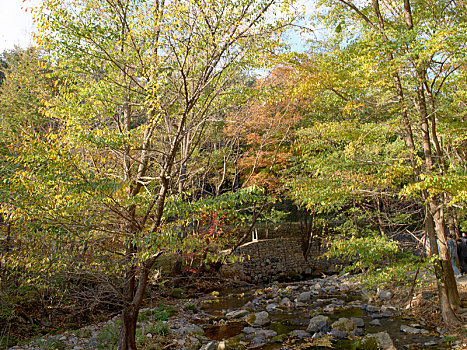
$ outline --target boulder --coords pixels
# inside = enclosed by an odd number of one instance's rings
[[[310,333],[318,332],[319,331],[326,326],[329,326],[329,320],[330,320],[328,316],[320,315],[313,317],[310,321],[306,331]]]
[[[361,328],[365,326],[364,321],[362,318],[356,317],[351,317],[352,322],[353,321],[356,326],[356,327],[360,327]]]
[[[235,318],[239,318],[245,316],[249,314],[249,311],[242,309],[240,310],[235,310],[226,314],[225,316],[230,319]]]
[[[387,332],[378,332],[380,333],[369,334],[365,336],[357,347],[357,349],[368,350],[378,349],[387,350],[397,350],[394,345],[392,340]]]
[[[331,330],[331,334],[333,338],[340,339],[346,338],[348,335],[348,333],[338,328],[332,328]]]
[[[204,330],[200,327],[196,325],[192,324],[189,324],[183,327],[179,330],[181,334],[185,334],[200,335],[204,335]]]
[[[311,334],[303,330],[295,330],[290,334],[294,337],[296,337],[302,339],[306,338],[311,337]]]
[[[281,300],[280,305],[288,307],[292,307],[293,305],[292,301],[289,298],[285,297]]]
[[[297,301],[300,302],[307,302],[311,300],[312,294],[311,292],[307,291],[308,292],[303,292],[297,297]]]
[[[247,323],[253,326],[260,327],[265,325],[269,323],[270,322],[269,318],[269,314],[265,311],[262,311],[257,313],[248,315],[245,320]]]
[[[378,296],[380,299],[385,300],[391,299],[393,297],[393,293],[389,290],[381,290],[380,292],[379,290]]]
[[[353,331],[356,327],[355,323],[351,320],[347,318],[340,318],[335,322],[333,323],[331,327],[334,329],[335,328],[339,329],[342,331],[349,333]]]
[[[217,341],[213,341],[204,345],[199,349],[202,350],[218,350],[218,345],[219,345]]]

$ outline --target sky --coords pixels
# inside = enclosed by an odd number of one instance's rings
[[[25,9],[30,6],[38,3],[38,0],[0,0],[0,53],[4,51],[4,50],[13,49],[15,45],[25,48],[33,44],[32,34],[34,29],[33,18],[31,11],[26,12]]]
[[[24,11],[29,7],[38,5],[41,0],[0,0],[0,53],[6,50],[13,49],[16,45],[25,48],[34,44],[33,39],[33,33],[34,29],[33,18],[31,11]],[[292,35],[291,42],[293,50],[303,51],[303,41],[306,37],[301,37],[296,34]],[[314,6],[315,0],[299,0],[298,4],[306,8],[308,14],[310,14]]]

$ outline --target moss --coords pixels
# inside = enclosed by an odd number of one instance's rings
[[[281,334],[285,334],[289,332],[290,330],[291,329],[287,326],[282,324],[283,323],[277,322],[273,322],[269,327],[269,329],[276,331],[279,335]]]
[[[374,337],[368,337],[365,339],[360,340],[362,341],[357,342],[356,347],[357,350],[378,350],[380,349],[379,345],[377,341]]]
[[[251,314],[247,316],[245,320],[246,320],[246,322],[250,324],[254,324],[254,323],[256,320],[256,316],[255,314]]]
[[[277,343],[281,343],[285,341],[288,337],[287,334],[280,334],[276,336],[271,338],[272,341]]]

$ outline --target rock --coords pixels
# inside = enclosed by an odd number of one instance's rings
[[[246,335],[255,333],[260,329],[258,329],[251,327],[247,327],[243,328],[243,333],[248,334]]]
[[[189,324],[179,329],[179,332],[182,334],[191,334],[197,336],[195,335],[200,335],[200,336],[204,335],[204,330],[200,327],[196,325],[192,324]]]
[[[278,305],[274,303],[270,303],[272,304],[268,304],[266,307],[266,310],[269,312],[274,311],[272,310],[277,309]]]
[[[380,311],[380,308],[376,306],[370,305],[366,305],[365,308],[366,311],[371,313],[375,313]]]
[[[265,311],[262,311],[257,313],[248,315],[245,320],[249,325],[260,327],[269,323],[270,322],[269,318],[269,314]]]
[[[338,328],[332,328],[331,330],[331,334],[334,338],[341,339],[346,338],[348,334],[348,333]]]
[[[387,318],[393,317],[394,315],[394,313],[393,312],[389,310],[385,310],[385,311],[381,313],[381,316]]]
[[[213,341],[204,345],[199,349],[202,350],[217,350],[218,348],[218,343],[217,341]]]
[[[355,317],[351,317],[352,322],[353,321],[356,326],[356,327],[360,327],[360,328],[365,326],[364,321],[362,318]]]
[[[337,306],[333,304],[330,304],[326,306],[323,310],[325,312],[329,313],[333,312],[339,308]]]
[[[255,346],[259,346],[263,345],[268,342],[269,338],[271,338],[277,336],[277,334],[275,331],[269,330],[260,330],[254,337],[252,340],[252,344]]]
[[[249,311],[242,309],[240,310],[235,310],[226,314],[225,316],[230,319],[235,318],[239,318],[245,316],[249,314]]]
[[[329,325],[329,320],[330,320],[328,316],[320,315],[313,317],[310,321],[308,326],[306,330],[307,332],[312,333],[320,331],[324,326],[323,323],[326,325]]]
[[[253,302],[251,301],[250,301],[246,303],[243,307],[246,309],[254,309],[255,306]]]
[[[437,342],[433,341],[428,341],[430,342],[426,342],[425,341],[424,346],[430,347],[431,346],[436,346],[437,344]]]
[[[393,297],[393,293],[391,291],[387,290],[382,290],[378,292],[378,297],[383,300],[388,300],[392,298]]]
[[[406,333],[417,334],[421,333],[421,330],[417,328],[408,326],[406,325],[401,325],[400,329],[401,331]]]
[[[288,307],[292,307],[293,305],[292,301],[289,298],[285,297],[281,300],[280,305]]]
[[[351,332],[351,335],[354,336],[363,336],[365,332],[364,331],[362,328],[357,328]]]
[[[369,334],[365,336],[357,347],[357,349],[368,350],[374,350],[378,349],[387,350],[397,350],[394,345],[392,340],[387,332],[378,332],[380,333]]]
[[[246,349],[247,342],[244,336],[245,335],[238,335],[240,336],[233,337],[226,340],[225,339],[225,343],[226,349],[233,350],[241,350]]]
[[[336,328],[347,333],[349,333],[355,329],[356,327],[355,323],[351,320],[346,318],[339,318],[338,321],[335,322],[331,325],[332,329]]]
[[[297,337],[301,339],[307,338],[312,336],[311,335],[311,334],[303,330],[295,330],[290,334],[294,337]]]
[[[311,292],[307,291],[302,293],[297,297],[297,301],[300,302],[307,302],[311,300],[312,294]]]
[[[381,326],[381,323],[379,319],[374,319],[368,323],[371,325],[377,326]]]

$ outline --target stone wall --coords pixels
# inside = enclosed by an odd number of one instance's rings
[[[313,241],[312,247],[307,263],[303,256],[300,239],[287,237],[287,238],[265,239],[247,243],[237,248],[235,254],[244,258],[241,264],[243,268],[243,273],[250,282],[265,282],[278,279],[284,279],[298,277],[301,275],[314,275],[336,271],[338,262],[334,259],[330,260],[324,258],[320,258],[324,250],[318,239]]]

